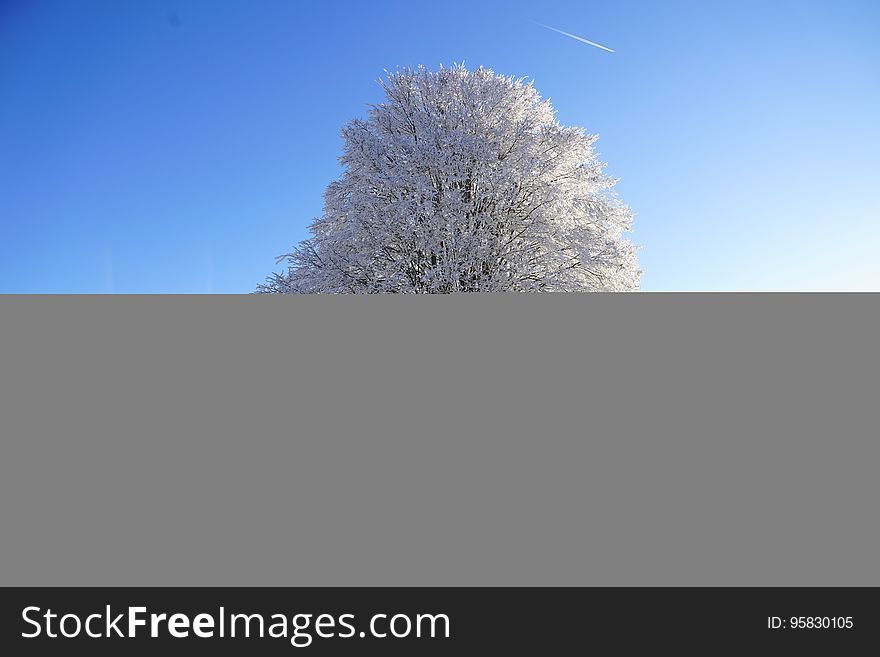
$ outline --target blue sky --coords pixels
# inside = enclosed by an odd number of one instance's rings
[[[339,128],[381,98],[376,82],[384,70],[407,64],[488,66],[501,73],[533,78],[540,93],[553,99],[560,121],[600,134],[599,152],[637,216],[635,233],[647,291],[880,291],[880,4],[875,0],[587,0],[552,2],[449,0],[445,2],[234,0],[0,0],[0,292],[115,293],[248,292],[275,268],[274,256],[292,248],[321,209],[322,189],[338,174]],[[614,48],[613,55],[542,28],[534,20]]]

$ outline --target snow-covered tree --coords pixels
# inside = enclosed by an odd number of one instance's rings
[[[370,109],[366,120],[353,120],[343,128],[342,176],[326,188],[324,214],[310,226],[311,237],[278,261],[287,259],[287,272],[270,277],[257,291],[272,293],[401,293],[627,291],[638,289],[640,275],[633,246],[622,234],[631,229],[632,213],[611,191],[615,181],[607,176],[593,149],[596,137],[558,123],[549,101],[542,99],[530,82],[498,75],[485,68],[472,71],[458,66],[431,71],[424,68],[398,70],[381,83],[386,100]]]

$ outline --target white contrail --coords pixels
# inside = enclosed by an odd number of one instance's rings
[[[615,51],[611,49],[573,34],[542,24],[536,23],[540,26],[558,33],[584,43],[609,52],[614,53]]]

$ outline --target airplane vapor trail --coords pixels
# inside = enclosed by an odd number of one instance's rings
[[[597,43],[588,40],[581,37],[543,24],[537,23],[540,26],[563,35],[584,43],[609,52],[614,53],[615,51]]]

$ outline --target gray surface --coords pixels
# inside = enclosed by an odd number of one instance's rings
[[[406,298],[108,297],[0,297],[0,585],[880,585],[880,347],[880,295],[564,295]]]

